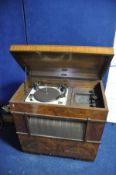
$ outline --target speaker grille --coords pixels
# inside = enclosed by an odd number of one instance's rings
[[[30,117],[28,118],[28,122],[29,130],[31,135],[35,135],[46,136],[59,138],[68,139],[79,140],[83,140],[84,138],[86,123],[84,122],[68,120],[62,120],[43,118],[34,117]]]

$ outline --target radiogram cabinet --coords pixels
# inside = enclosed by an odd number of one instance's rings
[[[12,45],[9,50],[25,73],[25,80],[14,94],[10,101],[10,110],[13,115],[17,134],[23,151],[35,153],[53,155],[88,160],[94,160],[98,151],[99,144],[101,143],[101,138],[104,128],[107,116],[108,110],[107,104],[102,81],[103,74],[107,70],[113,56],[113,49],[109,47],[72,46],[48,45]]]

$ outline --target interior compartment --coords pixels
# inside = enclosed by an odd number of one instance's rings
[[[97,83],[94,87],[90,88],[78,88],[78,87],[73,90],[72,101],[72,105],[74,105],[78,107],[84,106],[85,107],[90,107],[103,108],[105,107],[105,103],[103,99],[103,94],[101,88],[100,83]]]

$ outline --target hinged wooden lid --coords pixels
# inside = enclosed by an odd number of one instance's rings
[[[113,48],[107,47],[99,47],[79,46],[71,46],[51,45],[12,45],[10,49],[10,51],[13,55],[20,66],[24,69],[25,65],[29,71],[29,75],[31,76],[54,77],[67,78],[88,79],[101,79],[104,73],[107,69],[110,63],[113,56]]]

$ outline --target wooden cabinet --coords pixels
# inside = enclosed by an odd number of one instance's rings
[[[94,160],[96,156],[101,139],[107,116],[108,110],[106,99],[102,82],[102,78],[110,63],[113,56],[113,48],[99,47],[75,46],[57,46],[35,45],[12,45],[10,51],[19,64],[25,71],[26,77],[25,81],[18,89],[10,101],[10,108],[13,115],[16,128],[22,150],[35,153],[63,156],[88,160]],[[31,101],[27,102],[26,99],[31,91],[35,82],[41,82],[42,86],[53,87],[61,85],[65,86],[67,90],[66,104],[57,103],[59,104]]]

